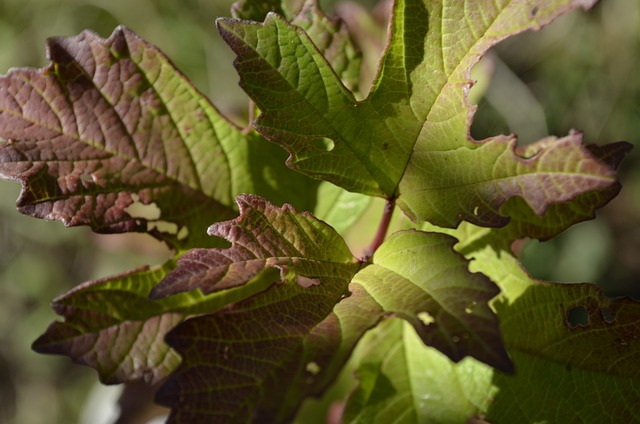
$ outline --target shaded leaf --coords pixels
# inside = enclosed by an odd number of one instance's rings
[[[487,415],[489,420],[508,421],[522,419],[555,422],[570,422],[635,421],[640,415],[636,400],[640,392],[640,303],[627,299],[607,299],[597,286],[589,284],[554,284],[533,280],[510,254],[487,245],[483,249],[475,248],[473,268],[488,275],[501,286],[504,294],[494,302],[508,350],[513,354],[518,372],[515,379],[499,375],[494,376],[494,383],[501,389]],[[571,323],[569,316],[574,308],[583,308],[589,318],[586,325]],[[527,401],[522,397],[524,392],[532,394]]]
[[[327,385],[339,370],[348,353],[362,333],[377,321],[379,314],[371,314],[354,320],[352,310],[363,307],[360,303],[346,307],[346,313],[332,312],[333,308],[347,293],[348,284],[359,266],[338,234],[330,227],[307,213],[300,213],[288,205],[277,207],[256,196],[246,195],[237,198],[240,214],[237,219],[213,225],[209,233],[225,238],[233,244],[227,249],[195,249],[187,253],[179,260],[177,269],[170,273],[152,292],[152,298],[157,298],[197,288],[204,293],[217,293],[237,287],[260,275],[268,275],[273,285],[265,291],[213,314],[187,320],[168,335],[168,342],[183,358],[183,363],[158,394],[160,402],[172,408],[171,422],[266,420],[271,423],[289,420],[304,397]],[[343,318],[353,325],[349,328],[341,324]]]
[[[20,181],[24,186],[17,203],[20,211],[35,217],[62,220],[67,226],[88,225],[95,231],[106,233],[131,231],[148,232],[173,247],[210,246],[213,240],[204,234],[210,222],[231,218],[235,214],[233,200],[237,193],[258,192],[266,195],[289,189],[298,195],[301,207],[312,208],[315,200],[313,185],[278,165],[283,155],[264,155],[259,165],[250,161],[251,150],[265,146],[262,150],[271,153],[275,150],[260,137],[249,137],[221,116],[211,104],[173,65],[158,49],[138,37],[127,28],[120,27],[106,40],[88,31],[74,37],[50,39],[47,50],[52,64],[40,70],[15,69],[0,79],[0,155],[0,176]]]
[[[512,366],[503,346],[497,320],[487,302],[498,294],[498,288],[482,274],[468,272],[468,262],[453,250],[454,239],[444,235],[414,231],[397,232],[385,242],[374,255],[373,264],[360,271],[354,278],[353,283],[361,285],[385,311],[407,320],[426,344],[436,348],[456,362],[467,356],[472,356],[492,366],[507,371],[512,371]]]
[[[449,423],[461,423],[487,409],[496,391],[491,382],[493,368],[468,358],[456,365],[433,348],[426,347],[410,326],[397,320],[388,320],[363,337],[354,354],[356,365],[356,376],[360,384],[349,396],[343,417],[343,423],[422,423],[426,422]]]
[[[581,136],[575,132],[561,139],[545,139],[538,143],[536,155],[524,156],[515,150],[516,142],[514,137],[498,136],[478,143],[467,136],[473,110],[466,100],[470,70],[484,52],[500,40],[527,29],[538,29],[565,11],[591,3],[582,1],[558,1],[533,8],[523,1],[488,6],[479,13],[471,12],[476,7],[461,8],[447,2],[442,4],[418,0],[398,0],[395,4],[391,37],[374,86],[368,98],[361,102],[346,88],[306,34],[272,13],[260,24],[228,19],[218,19],[218,26],[224,38],[238,56],[236,63],[243,87],[264,112],[255,123],[256,129],[268,138],[281,144],[291,153],[288,165],[310,176],[330,181],[351,191],[397,199],[398,204],[411,218],[429,221],[439,226],[455,227],[463,220],[494,227],[507,224],[509,219],[499,209],[510,197],[521,196],[536,215],[542,215],[550,205],[570,200],[585,192],[605,189],[616,183],[615,173],[583,147]]]
[[[353,355],[359,384],[348,400],[344,422],[463,422],[479,416],[491,422],[634,422],[640,415],[636,400],[640,392],[640,303],[627,299],[606,299],[599,287],[589,284],[557,284],[533,280],[510,253],[491,242],[500,239],[486,236],[487,231],[495,231],[466,224],[456,232],[460,242],[455,248],[465,252],[471,261],[470,270],[483,272],[498,283],[503,291],[492,303],[499,317],[506,347],[514,362],[516,371],[514,375],[503,374],[469,357],[455,365],[433,349],[420,346],[414,334],[396,323],[386,322],[365,336]],[[584,308],[587,322],[572,322],[572,311]]]

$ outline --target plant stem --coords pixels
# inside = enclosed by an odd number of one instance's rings
[[[381,220],[378,229],[374,238],[369,247],[365,251],[365,256],[361,260],[361,262],[368,262],[375,252],[384,241],[392,218],[395,207],[395,198],[387,199]]]
[[[245,134],[251,133],[252,129],[252,125],[255,118],[255,102],[252,100],[249,101],[248,116],[248,123],[246,127],[241,131]]]

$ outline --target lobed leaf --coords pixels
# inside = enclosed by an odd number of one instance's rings
[[[627,422],[637,420],[640,415],[636,400],[640,392],[640,303],[630,299],[607,299],[599,288],[590,284],[557,284],[533,280],[510,253],[502,248],[502,239],[486,233],[500,231],[465,224],[453,233],[461,240],[456,247],[471,260],[470,269],[487,275],[501,287],[503,293],[492,302],[500,322],[505,345],[515,365],[516,374],[508,375],[469,358],[457,364],[452,363],[433,349],[424,347],[410,329],[392,321],[384,323],[365,336],[353,355],[359,384],[349,397],[343,418],[344,422],[462,422],[479,418],[492,422]],[[584,313],[586,320],[575,322],[571,315],[577,310]]]
[[[244,195],[237,198],[240,214],[237,219],[212,225],[210,234],[225,238],[233,244],[227,249],[193,249],[178,261],[178,267],[153,289],[151,296],[156,299],[181,292],[197,289],[206,294],[223,292],[260,276],[271,281],[272,285],[266,290],[217,312],[188,320],[176,327],[168,336],[167,341],[183,357],[183,363],[159,393],[158,401],[173,408],[170,422],[229,421],[265,420],[269,422],[281,422],[290,418],[304,397],[327,385],[339,370],[348,353],[362,333],[377,321],[379,314],[368,315],[354,320],[351,310],[361,308],[361,303],[343,305],[344,313],[331,311],[347,293],[348,284],[359,266],[338,234],[330,227],[307,213],[300,213],[288,205],[277,207],[256,196]],[[343,319],[352,327],[341,325]]]
[[[359,384],[348,397],[342,423],[417,423],[430,422],[447,423],[466,422],[480,411],[486,411],[497,391],[491,381],[494,369],[468,358],[456,364],[434,349],[426,346],[409,325],[398,320],[388,320],[366,335],[362,340],[354,353],[355,373]]]
[[[456,362],[469,355],[497,368],[508,372],[512,371],[512,364],[504,349],[496,317],[487,302],[498,294],[498,288],[481,273],[469,274],[467,261],[452,250],[456,240],[445,235],[415,231],[403,231],[393,235],[378,249],[373,258],[374,264],[363,269],[354,277],[353,284],[360,284],[384,311],[402,318],[411,323],[425,344],[435,347]]]
[[[184,318],[184,314],[169,310],[147,299],[149,289],[176,265],[172,261],[155,270],[144,268],[106,279],[86,283],[55,299],[51,305],[56,313],[65,318],[64,322],[53,322],[46,332],[33,343],[33,349],[40,353],[68,355],[74,362],[95,368],[104,384],[112,384],[142,379],[149,384],[158,383],[168,376],[179,364],[180,358],[164,341],[164,335]]]
[[[518,372],[518,379],[512,379],[498,374],[494,375],[494,383],[501,389],[487,415],[488,420],[503,421],[518,420],[526,417],[537,421],[562,422],[576,421],[591,422],[636,420],[640,415],[635,400],[640,392],[640,303],[627,298],[607,299],[597,286],[589,284],[555,284],[533,280],[521,267],[514,257],[488,244],[483,248],[475,247],[473,267],[489,276],[501,286],[504,294],[494,302],[508,350],[513,354]],[[574,323],[570,316],[574,310],[585,312],[588,320],[584,323]],[[523,402],[523,391],[534,395],[530,402]]]
[[[52,305],[57,314],[63,317],[65,321],[52,323],[44,334],[34,342],[33,349],[41,353],[68,355],[74,362],[95,368],[104,384],[113,384],[142,379],[150,385],[164,380],[181,362],[176,352],[167,345],[164,338],[169,331],[189,316],[212,312],[262,291],[272,285],[272,280],[263,276],[253,279],[242,286],[220,292],[204,295],[199,291],[179,294],[154,301],[149,298],[149,292],[176,266],[174,258],[158,269],[143,268],[100,280],[86,282],[54,300]]]
[[[300,206],[311,209],[315,201],[313,184],[280,166],[283,157],[260,137],[246,134],[222,117],[209,101],[185,78],[161,52],[126,28],[120,27],[106,40],[86,31],[76,37],[49,39],[47,51],[52,64],[40,70],[15,69],[0,78],[0,141],[0,177],[21,181],[23,189],[17,203],[19,210],[34,217],[62,220],[67,226],[88,225],[95,231],[106,233],[131,231],[148,232],[176,248],[216,245],[204,233],[210,222],[231,218],[234,214],[234,196],[244,192],[257,192],[279,200],[281,190],[298,195]]]
[[[524,1],[505,2],[481,7],[473,2],[460,8],[451,1],[397,0],[394,7],[389,44],[382,60],[376,81],[368,98],[361,102],[345,87],[305,32],[275,14],[269,14],[262,24],[223,18],[217,21],[223,37],[238,56],[235,63],[243,88],[256,102],[263,112],[254,125],[261,134],[285,147],[290,153],[288,165],[310,176],[330,181],[350,191],[397,199],[398,205],[414,220],[427,220],[439,226],[455,227],[463,220],[490,227],[505,226],[510,218],[500,207],[511,198],[520,196],[536,215],[541,216],[551,205],[572,200],[583,193],[606,190],[616,183],[615,173],[582,145],[578,132],[559,139],[549,138],[537,142],[535,155],[517,150],[515,137],[499,136],[478,142],[468,137],[473,110],[467,101],[470,69],[488,49],[504,38],[528,29],[539,29],[562,13],[580,6],[589,7],[593,2],[564,0],[533,6]]]
[[[294,25],[298,26],[306,32],[343,82],[352,91],[357,90],[361,64],[361,55],[357,48],[352,41],[349,32],[340,19],[328,17],[319,9],[317,0],[275,0],[262,2],[239,0],[232,7],[232,13],[235,18],[254,21],[263,21],[269,12],[273,12],[278,14]]]

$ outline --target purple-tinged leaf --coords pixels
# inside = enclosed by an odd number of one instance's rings
[[[280,191],[298,194],[301,207],[312,208],[315,183],[310,183],[279,165],[284,158],[260,137],[246,134],[223,118],[213,106],[173,65],[161,52],[126,28],[120,27],[105,41],[89,31],[74,37],[49,39],[48,54],[52,64],[40,70],[15,69],[0,79],[0,177],[21,181],[23,189],[18,201],[18,210],[35,217],[60,220],[69,226],[88,225],[95,231],[105,233],[134,231],[150,233],[175,248],[215,246],[205,232],[209,223],[230,218],[235,214],[233,199],[238,193],[253,192],[270,195]]]
[[[45,333],[34,342],[33,349],[41,353],[68,355],[74,362],[94,368],[98,373],[102,382],[112,384],[142,379],[149,384],[158,383],[168,376],[179,364],[180,358],[164,341],[164,335],[185,318],[185,314],[177,312],[168,312],[161,304],[150,301],[147,297],[149,291],[175,264],[171,262],[159,269],[153,270],[145,268],[109,278],[85,283],[53,301],[53,309],[66,320],[51,324]]]
[[[179,364],[180,358],[165,342],[164,337],[170,330],[189,316],[210,313],[267,289],[273,281],[266,278],[258,278],[240,287],[207,295],[198,291],[179,294],[154,301],[149,299],[149,293],[175,266],[175,259],[156,269],[143,268],[108,278],[84,283],[53,301],[53,308],[65,321],[52,323],[44,334],[34,342],[33,348],[40,353],[68,355],[74,362],[92,367],[98,372],[102,382],[113,384],[142,379],[149,384],[155,384],[165,379]]]
[[[330,227],[307,213],[301,213],[289,206],[277,207],[256,196],[244,195],[237,198],[240,214],[237,219],[213,225],[209,232],[233,243],[228,249],[198,249],[188,252],[179,260],[177,269],[171,272],[151,293],[154,298],[197,289],[204,293],[222,293],[260,277],[271,280],[272,284],[267,290],[215,313],[187,320],[168,335],[168,342],[183,357],[183,363],[159,393],[159,400],[173,409],[170,422],[228,421],[265,420],[269,422],[286,420],[293,414],[304,397],[318,390],[318,381],[325,385],[329,383],[361,334],[376,323],[380,315],[374,312],[355,318],[352,311],[362,307],[367,303],[349,301],[332,313],[335,305],[347,294],[348,285],[359,266],[338,234]]]
[[[542,215],[536,214],[521,197],[514,197],[508,200],[501,208],[501,213],[511,217],[509,223],[503,227],[483,230],[473,226],[463,224],[455,230],[447,231],[427,223],[422,224],[421,229],[427,231],[446,232],[456,237],[466,239],[466,231],[473,231],[472,238],[478,242],[487,237],[495,245],[509,251],[511,243],[521,238],[533,238],[541,240],[549,239],[575,224],[595,218],[595,210],[605,205],[616,196],[621,188],[620,182],[616,183],[603,189],[583,193],[568,201],[551,204]],[[592,145],[585,147],[604,164],[608,166],[611,172],[615,172],[621,161],[631,148],[631,144],[624,142],[618,142],[599,147]],[[542,142],[527,146],[519,150],[519,154],[525,157],[534,156],[537,150],[543,148]],[[551,138],[545,142],[555,143],[555,139]]]

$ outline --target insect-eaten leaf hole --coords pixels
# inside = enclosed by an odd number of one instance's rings
[[[427,312],[421,312],[417,314],[418,319],[426,326],[431,325],[429,324],[435,323],[435,318]]]
[[[333,150],[335,146],[335,145],[334,141],[328,138],[323,137],[321,138],[317,138],[311,141],[316,148],[329,152]]]
[[[465,313],[469,313],[468,314],[472,313],[477,305],[477,303],[476,301],[472,301],[469,305],[465,307]]]
[[[155,231],[173,235],[175,235],[178,240],[183,240],[187,238],[189,234],[189,230],[186,226],[180,227],[176,223],[163,220],[160,220],[162,213],[161,209],[153,202],[146,204],[142,202],[136,193],[131,194],[132,203],[124,209],[132,218],[137,218],[144,219],[147,223],[147,232]],[[140,223],[140,220],[135,221]]]
[[[587,309],[583,306],[575,306],[567,310],[566,317],[567,323],[571,329],[579,327],[585,327],[589,325],[589,315]]]
[[[136,218],[142,218],[148,220],[158,220],[161,216],[161,211],[159,207],[154,203],[146,204],[140,201],[140,198],[136,193],[131,194],[132,203],[124,209],[131,217]]]
[[[313,375],[317,375],[321,370],[321,367],[315,362],[312,361],[306,364],[306,371]]]

